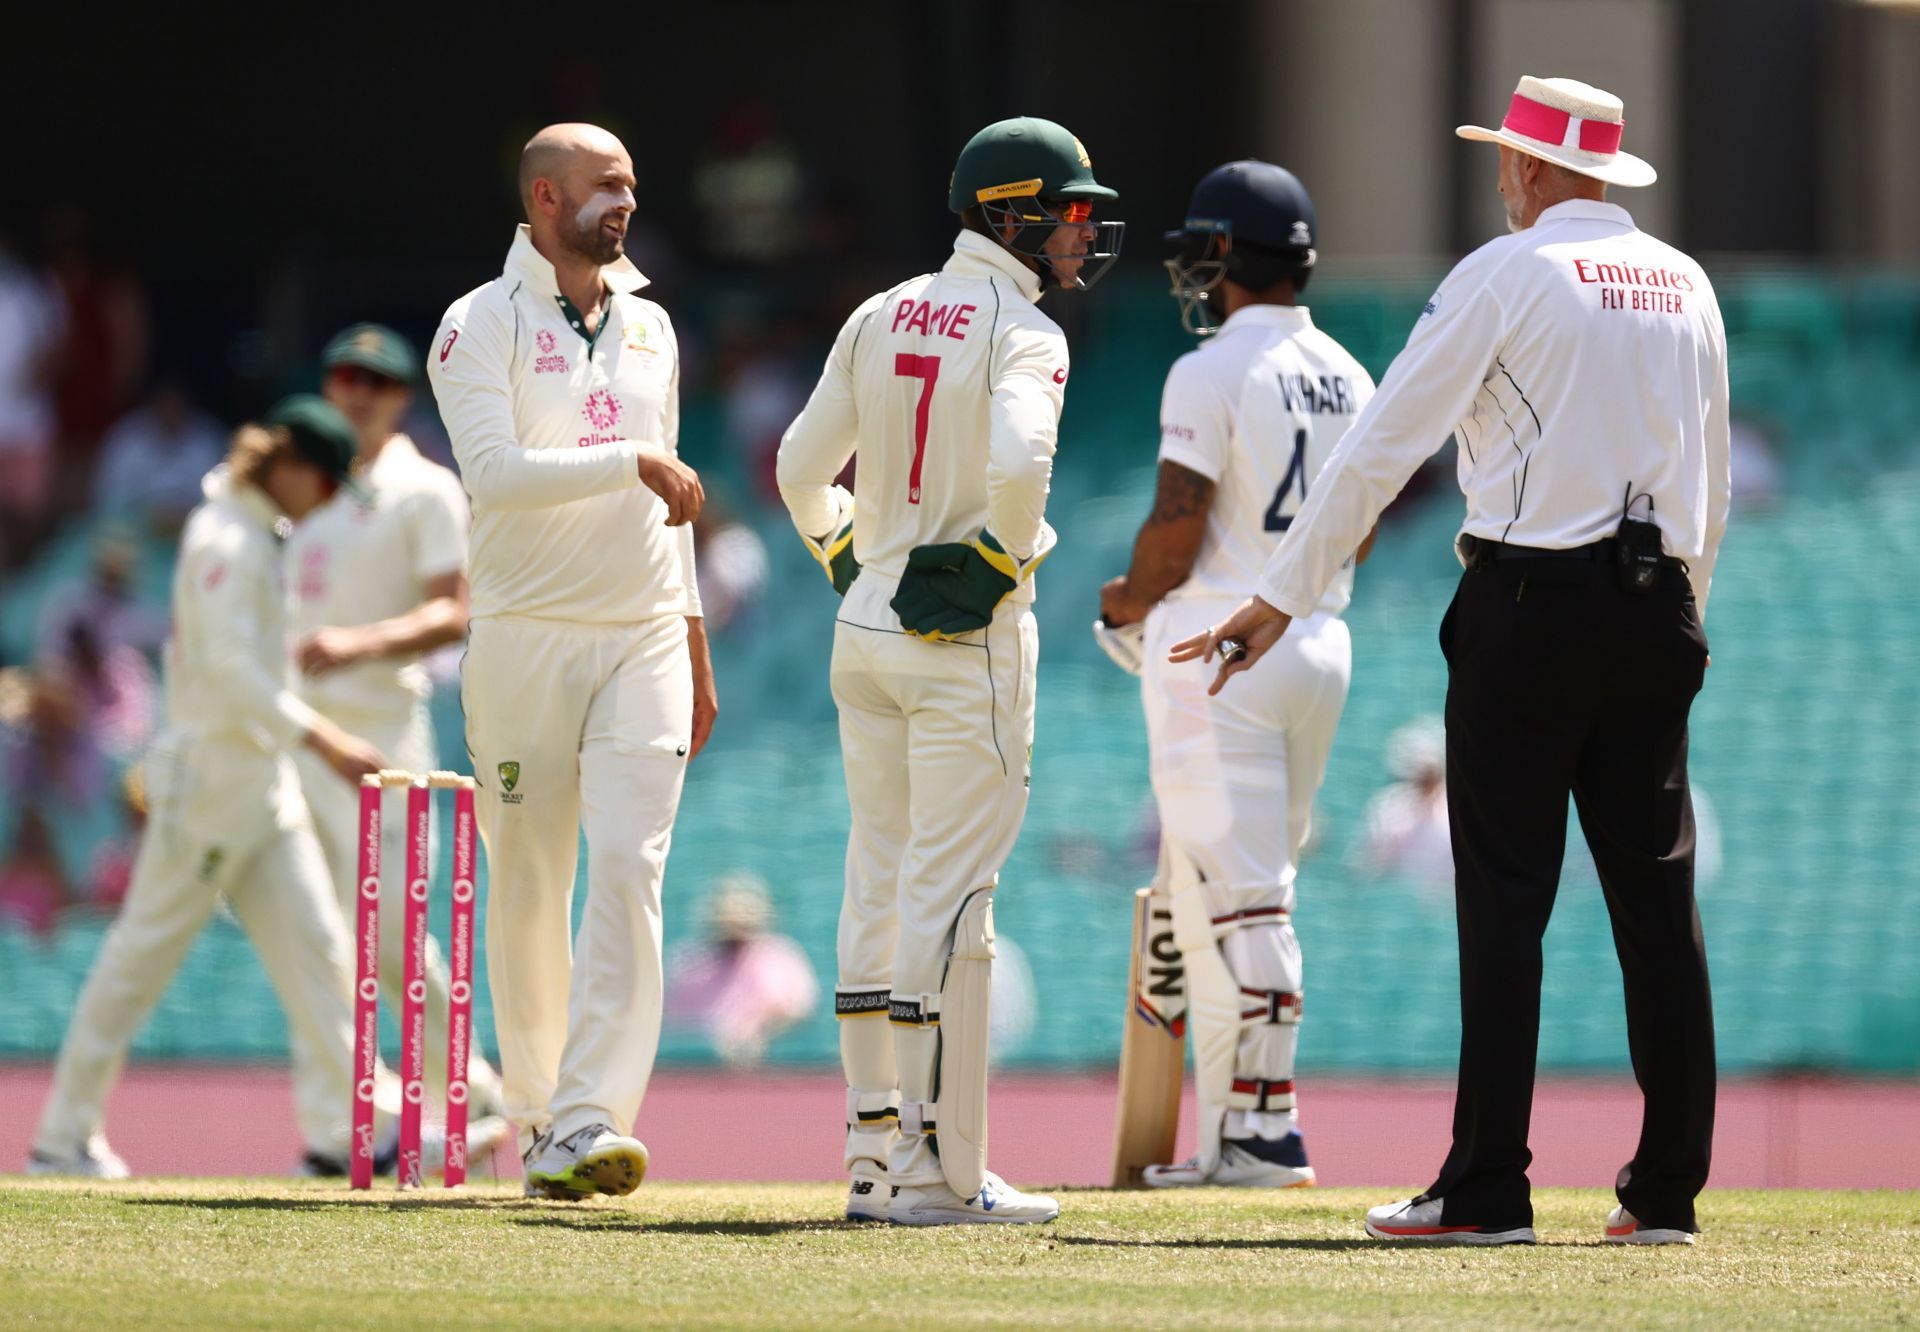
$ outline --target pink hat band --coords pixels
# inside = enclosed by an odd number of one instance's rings
[[[1517,93],[1515,93],[1501,128],[1534,140],[1609,156],[1619,153],[1625,121],[1610,122],[1578,117]]]

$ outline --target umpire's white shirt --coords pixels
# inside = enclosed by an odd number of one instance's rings
[[[391,437],[362,476],[366,495],[346,490],[296,526],[285,547],[289,589],[288,635],[295,640],[322,627],[366,625],[401,615],[423,603],[431,580],[465,570],[469,521],[467,501],[457,478],[447,469],[423,457],[408,436]],[[295,687],[301,697],[331,717],[397,714],[404,717],[430,693],[430,683],[418,655],[404,658],[357,662],[316,676],[297,676]]]
[[[471,589],[473,620],[502,615],[597,625],[628,624],[661,616],[701,614],[694,579],[692,526],[667,527],[665,503],[638,481],[637,457],[642,451],[677,453],[679,368],[676,337],[664,309],[635,293],[648,282],[625,257],[602,269],[609,292],[591,354],[562,306],[556,275],[524,224],[518,228],[502,275],[451,305],[428,356],[428,375],[473,507]]]
[[[836,529],[845,499],[832,482],[859,448],[854,550],[864,570],[897,581],[912,549],[921,545],[973,540],[984,527],[1022,564],[1052,544],[1044,515],[1069,364],[1065,335],[1037,306],[1041,280],[1016,257],[985,236],[963,230],[943,268],[876,295],[858,307],[842,328],[811,398],[782,440],[778,462],[778,485],[801,533],[817,538]],[[1033,600],[1032,580],[1026,578],[1011,595],[1016,603]]]
[[[1630,492],[1636,517],[1646,517],[1649,496],[1666,552],[1687,562],[1700,612],[1704,614],[1715,556],[1727,522],[1730,491],[1726,336],[1712,288],[1694,259],[1637,229],[1626,211],[1609,203],[1576,199],[1545,209],[1530,229],[1492,241],[1460,262],[1435,293],[1373,399],[1342,443],[1262,575],[1257,595],[1291,616],[1308,615],[1380,512],[1451,431],[1459,442],[1459,480],[1468,505],[1463,532],[1523,546],[1563,549],[1613,536]]]
[[[1333,339],[1316,328],[1306,307],[1255,305],[1238,309],[1211,338],[1176,361],[1165,384],[1161,414],[1160,460],[1176,463],[1216,483],[1206,529],[1191,575],[1167,599],[1245,598],[1256,585],[1266,562],[1309,496],[1316,478],[1374,389],[1372,377]],[[1332,575],[1318,608],[1338,615],[1350,602],[1353,574],[1350,560]]]

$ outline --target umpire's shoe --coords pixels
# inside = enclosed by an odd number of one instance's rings
[[[1669,1228],[1647,1227],[1622,1206],[1616,1206],[1607,1217],[1605,1232],[1608,1243],[1649,1245],[1690,1244],[1696,1243],[1693,1232]]]
[[[963,1199],[943,1181],[927,1185],[895,1187],[888,1218],[895,1225],[924,1226],[956,1224],[1031,1224],[1055,1221],[1060,1209],[1052,1197],[1023,1193],[1008,1186],[1003,1179],[989,1171],[979,1192],[973,1198]]]
[[[1422,1197],[1394,1202],[1373,1208],[1367,1213],[1365,1227],[1369,1236],[1380,1240],[1443,1245],[1477,1245],[1532,1244],[1536,1242],[1535,1230],[1530,1226],[1503,1229],[1469,1224],[1442,1222],[1443,1201],[1439,1197]]]

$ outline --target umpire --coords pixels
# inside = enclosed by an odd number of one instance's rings
[[[1175,662],[1223,654],[1215,692],[1307,614],[1386,505],[1450,430],[1458,441],[1467,514],[1456,547],[1466,571],[1439,630],[1448,667],[1447,774],[1461,960],[1462,1041],[1451,1153],[1426,1193],[1369,1211],[1366,1230],[1377,1239],[1469,1244],[1532,1243],[1528,1135],[1538,1035],[1541,947],[1562,867],[1569,791],[1600,873],[1624,980],[1632,1063],[1645,1098],[1642,1131],[1633,1159],[1620,1173],[1606,1238],[1627,1243],[1692,1243],[1696,1198],[1708,1175],[1715,1092],[1710,990],[1694,890],[1695,833],[1687,777],[1687,719],[1709,658],[1701,621],[1730,500],[1725,330],[1707,278],[1692,258],[1638,230],[1605,187],[1651,185],[1655,170],[1619,149],[1624,121],[1620,99],[1575,80],[1522,78],[1500,129],[1460,128],[1459,135],[1500,145],[1499,185],[1512,231],[1463,259],[1437,290],[1371,401],[1328,463],[1250,600],[1224,623],[1173,648]]]

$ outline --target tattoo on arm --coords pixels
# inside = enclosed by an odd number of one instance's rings
[[[1210,507],[1215,485],[1213,481],[1176,463],[1161,462],[1154,506],[1147,520],[1148,525],[1183,522],[1205,514]]]

